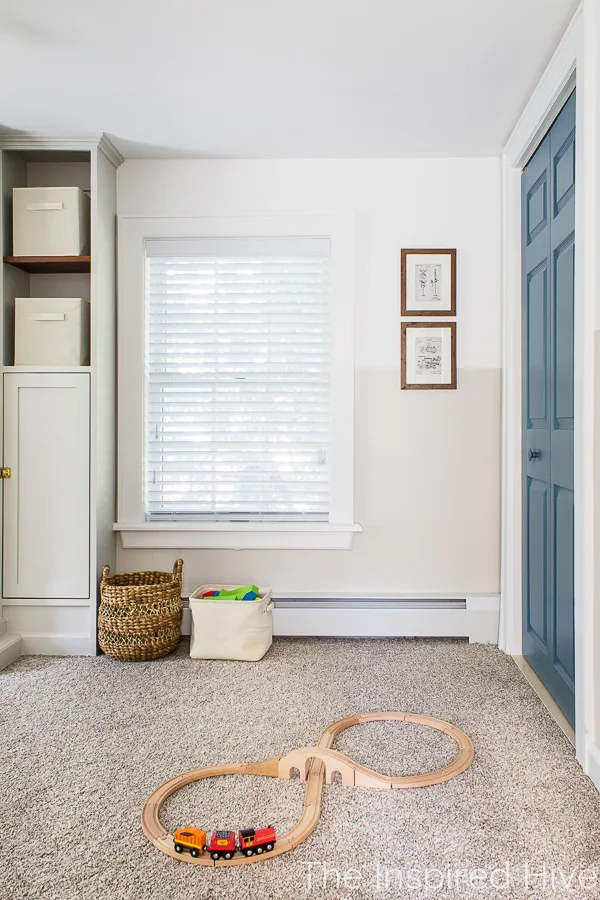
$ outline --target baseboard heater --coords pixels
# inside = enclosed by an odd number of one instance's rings
[[[430,596],[425,598],[309,597],[274,597],[275,608],[273,614],[275,636],[307,637],[463,637],[474,643],[498,643],[499,595],[490,594],[452,598],[437,598]],[[182,630],[185,635],[190,633],[190,613],[185,599]]]

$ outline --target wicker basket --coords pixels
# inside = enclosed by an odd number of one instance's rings
[[[157,659],[174,650],[180,640],[183,605],[181,597],[183,559],[176,559],[172,573],[156,571],[127,573],[110,576],[110,567],[104,566],[101,583],[101,601],[98,613],[98,643],[103,652],[114,659],[126,661],[140,661]]]

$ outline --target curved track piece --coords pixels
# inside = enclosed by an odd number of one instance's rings
[[[183,862],[199,865],[220,867],[250,864],[272,858],[295,848],[311,834],[320,818],[323,783],[330,782],[333,771],[340,771],[344,784],[382,789],[400,789],[431,786],[449,780],[465,771],[473,763],[474,747],[469,737],[456,726],[439,719],[423,715],[392,711],[359,714],[338,720],[323,730],[316,746],[296,749],[286,754],[256,762],[202,767],[172,778],[152,793],[144,805],[141,817],[142,828],[147,838],[162,852]],[[168,834],[159,819],[160,808],[167,798],[180,788],[192,782],[221,775],[244,774],[289,778],[291,768],[299,768],[301,778],[306,780],[303,814],[295,826],[278,840],[274,849],[261,855],[246,857],[238,853],[230,860],[213,861],[208,855],[195,858],[175,853],[172,835]],[[402,721],[425,726],[444,732],[456,742],[460,751],[451,763],[434,771],[417,775],[395,777],[385,776],[355,762],[348,757],[331,749],[335,738],[340,732],[354,725],[368,722],[389,720]]]

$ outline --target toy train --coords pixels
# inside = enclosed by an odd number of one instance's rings
[[[223,858],[228,860],[232,858],[236,850],[249,857],[273,850],[276,843],[276,833],[274,827],[271,825],[265,828],[245,828],[238,831],[238,842],[236,846],[236,835],[234,831],[214,831],[207,845],[207,833],[202,829],[190,826],[176,830],[173,838],[175,851],[180,854],[185,850],[189,851],[192,857],[197,857],[207,850],[214,861]]]

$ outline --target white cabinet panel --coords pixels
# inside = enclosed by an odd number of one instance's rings
[[[4,375],[4,465],[12,468],[12,477],[3,481],[4,528],[3,533],[3,593],[6,598],[88,598],[90,579],[90,374],[11,374]]]

